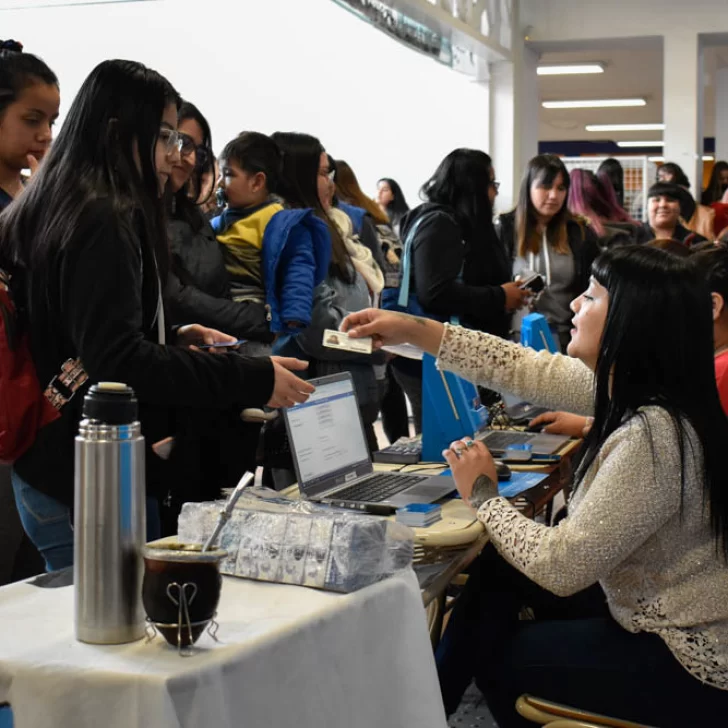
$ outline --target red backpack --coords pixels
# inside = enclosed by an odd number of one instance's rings
[[[12,463],[31,447],[40,428],[59,418],[61,410],[88,378],[79,359],[70,359],[63,364],[61,371],[42,392],[31,354],[27,332],[22,330],[19,313],[14,302],[11,286],[11,276],[0,268],[0,463]]]

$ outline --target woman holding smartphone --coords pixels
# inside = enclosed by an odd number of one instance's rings
[[[116,60],[101,63],[87,78],[74,101],[58,138],[21,197],[10,206],[0,221],[0,265],[11,272],[29,313],[27,322],[33,360],[42,389],[56,377],[65,361],[79,359],[91,383],[102,381],[125,382],[135,390],[140,404],[140,418],[147,446],[148,523],[153,526],[155,505],[177,485],[173,471],[150,447],[175,434],[176,407],[229,409],[233,407],[287,406],[306,400],[313,388],[287,370],[306,368],[305,363],[283,359],[246,359],[236,354],[204,354],[197,347],[234,340],[231,336],[194,324],[175,330],[168,326],[162,295],[169,267],[162,195],[183,143],[177,130],[178,95],[166,78],[136,62]],[[81,413],[83,391],[78,391],[62,409],[60,418],[40,430],[32,447],[13,465],[12,480],[23,525],[52,570],[69,566],[74,558],[70,514],[74,493],[74,439]]]
[[[512,281],[510,262],[506,250],[498,238],[493,225],[493,206],[498,190],[491,158],[480,150],[456,149],[441,162],[431,179],[422,187],[422,195],[428,201],[408,213],[401,222],[401,238],[404,245],[411,236],[412,260],[410,290],[416,293],[420,305],[427,315],[442,320],[458,317],[464,326],[505,337],[509,334],[509,313],[519,308],[531,294]],[[421,432],[422,386],[422,362],[398,357],[393,362],[394,375],[412,403],[416,431]]]

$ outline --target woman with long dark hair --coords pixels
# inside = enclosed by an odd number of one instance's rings
[[[599,166],[597,172],[597,176],[605,186],[609,186],[613,189],[618,205],[624,209],[625,205],[624,174],[624,170],[620,162],[614,158],[606,158]]]
[[[568,516],[553,528],[528,519],[498,493],[495,463],[482,442],[457,441],[444,453],[460,492],[486,529],[491,542],[474,566],[436,654],[446,711],[453,713],[472,677],[484,692],[499,727],[530,726],[514,712],[516,697],[525,692],[587,710],[664,728],[711,724],[728,709],[728,472],[724,454],[728,422],[720,404],[714,369],[712,301],[708,286],[687,260],[647,246],[624,246],[607,251],[594,264],[588,289],[573,302],[573,328],[568,357],[534,351],[483,333],[375,309],[348,316],[342,328],[355,336],[373,336],[377,346],[409,342],[439,357],[439,366],[486,386],[515,393],[529,402],[595,416],[576,469]],[[524,606],[532,608],[534,620],[518,620]]]
[[[411,211],[401,222],[401,232],[403,243],[412,235],[412,253],[411,286],[425,314],[443,321],[457,316],[465,326],[506,337],[509,331],[509,313],[522,305],[528,294],[512,281],[508,255],[493,227],[493,204],[497,193],[498,185],[490,156],[480,150],[456,149],[443,159],[434,174],[422,187],[421,194],[427,202]],[[396,378],[411,401],[416,430],[421,431],[421,361],[399,358],[393,364]]]
[[[721,200],[726,191],[728,191],[728,162],[724,161],[717,161],[713,167],[708,184],[701,197],[701,203],[704,205],[710,205]]]
[[[168,231],[171,256],[171,267],[166,294],[172,324],[193,321],[217,329],[243,340],[269,343],[272,339],[263,308],[246,301],[236,302],[231,299],[230,284],[221,247],[209,222],[202,211],[202,206],[215,191],[208,186],[204,188],[204,179],[214,172],[215,161],[209,124],[198,108],[189,102],[183,101],[178,114],[178,130],[182,139],[182,149],[170,175],[171,207]]]
[[[381,178],[377,184],[377,195],[376,200],[381,209],[386,213],[393,228],[399,234],[399,227],[402,219],[410,209],[400,186],[393,178]]]
[[[332,196],[333,174],[325,149],[319,140],[307,134],[275,132],[272,136],[283,152],[283,171],[278,192],[288,206],[310,208],[323,228],[331,250],[331,261],[327,277],[315,290],[312,304],[311,323],[298,331],[283,333],[274,344],[274,353],[305,359],[311,363],[306,376],[321,376],[346,371],[352,374],[370,450],[378,449],[373,427],[378,413],[379,394],[371,356],[331,349],[323,346],[323,333],[325,329],[338,329],[346,313],[369,307],[372,301],[365,277],[357,268],[339,229],[327,211]]]
[[[135,390],[140,404],[140,418],[147,445],[148,525],[154,527],[157,499],[175,488],[165,461],[151,447],[175,436],[174,407],[230,408],[236,406],[288,405],[305,400],[311,387],[284,368],[306,366],[300,363],[245,359],[236,354],[212,355],[195,349],[234,338],[195,324],[172,330],[167,324],[162,296],[169,269],[163,193],[183,143],[176,126],[180,98],[166,78],[136,62],[116,60],[100,63],[82,85],[55,144],[21,197],[0,218],[0,264],[14,275],[15,290],[25,309],[33,360],[43,390],[69,361],[84,369],[90,383],[102,381],[126,382]],[[74,442],[84,391],[77,391],[60,413],[60,418],[40,430],[32,447],[14,464],[12,477],[18,506],[26,531],[42,553],[50,571],[70,565],[74,557],[70,515],[73,498]]]
[[[540,273],[545,282],[545,288],[532,305],[533,309],[545,316],[562,351],[568,345],[571,313],[568,303],[587,286],[591,263],[598,253],[596,236],[585,224],[570,213],[567,203],[570,186],[569,173],[560,158],[546,153],[530,160],[522,180],[516,209],[499,217],[501,238],[513,260],[513,272],[515,276]],[[520,331],[520,320],[518,316],[514,318],[514,329]]]

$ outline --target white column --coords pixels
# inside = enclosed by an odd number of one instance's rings
[[[703,54],[698,35],[693,31],[676,28],[664,37],[664,109],[663,120],[666,126],[664,134],[664,156],[666,161],[679,164],[690,180],[692,194],[699,199],[702,185],[703,120]]]
[[[490,153],[493,159],[496,176],[501,183],[500,193],[496,203],[497,212],[509,211],[515,204],[522,174],[529,159],[537,154],[539,105],[536,68],[538,58],[535,52],[522,46],[514,50],[514,63],[504,62],[492,64],[490,79]]]
[[[728,160],[728,67],[717,68],[714,81],[715,97],[715,160]]]

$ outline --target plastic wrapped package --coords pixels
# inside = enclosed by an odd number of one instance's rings
[[[221,573],[265,581],[300,585],[340,592],[351,592],[378,581],[412,564],[414,532],[408,527],[386,519],[321,506],[305,501],[287,499],[276,495],[265,497],[265,489],[253,489],[243,495],[220,536],[220,547],[228,551],[228,558],[221,563]],[[184,503],[178,522],[178,539],[185,543],[204,543],[214,529],[223,503],[219,502]]]

